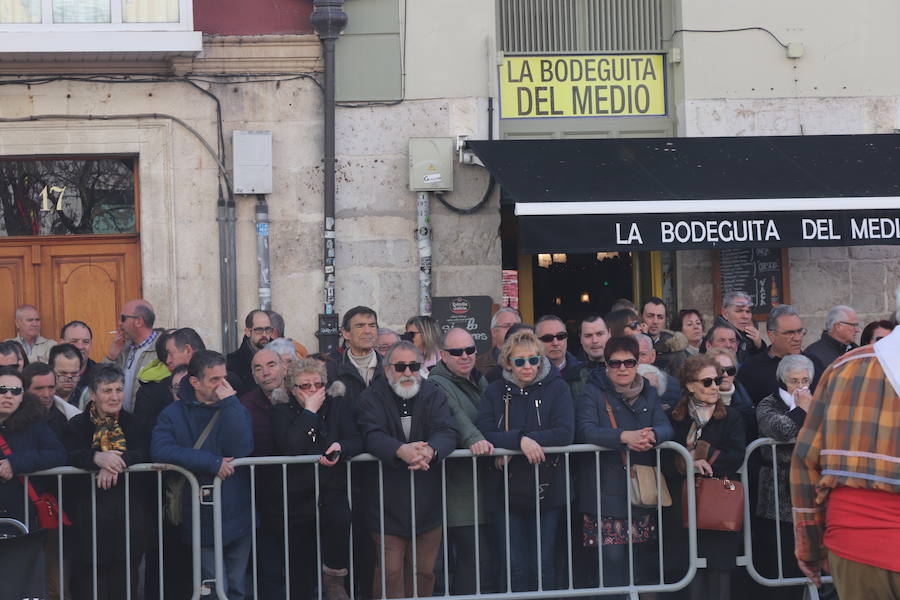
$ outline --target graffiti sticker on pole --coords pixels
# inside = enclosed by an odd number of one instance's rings
[[[663,116],[667,115],[664,54],[580,54],[576,55],[527,55],[505,56],[499,67],[501,118],[507,119],[528,118],[558,118]]]

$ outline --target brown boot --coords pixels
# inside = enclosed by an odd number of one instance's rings
[[[350,600],[345,588],[345,579],[348,573],[348,569],[333,569],[323,565],[323,578],[322,582],[327,600]]]

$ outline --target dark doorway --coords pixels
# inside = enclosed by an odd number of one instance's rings
[[[632,255],[626,252],[601,252],[586,254],[542,254],[533,257],[533,286],[535,318],[548,314],[556,314],[565,320],[571,335],[576,335],[578,323],[588,313],[606,314],[618,298],[631,298],[633,294]]]

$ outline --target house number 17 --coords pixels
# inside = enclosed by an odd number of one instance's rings
[[[58,193],[55,210],[62,210],[63,197],[66,189],[65,187],[49,186],[49,193]],[[42,200],[41,211],[48,211],[52,210],[47,186],[45,186],[39,194]]]

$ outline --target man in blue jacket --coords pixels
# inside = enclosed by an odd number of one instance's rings
[[[245,596],[245,581],[251,542],[251,526],[249,471],[245,468],[238,471],[230,464],[233,459],[249,455],[253,449],[251,421],[246,409],[241,405],[226,378],[226,362],[222,354],[204,349],[194,354],[189,364],[187,376],[181,381],[177,401],[169,405],[160,415],[152,436],[151,454],[154,461],[175,464],[193,472],[201,485],[211,484],[217,476],[222,479],[222,520],[224,584],[229,600],[243,600]],[[201,571],[203,580],[215,578],[212,507],[201,508]],[[182,537],[189,542],[191,537],[190,486],[185,486],[182,496],[183,508]],[[201,444],[196,444],[205,431],[206,435]]]

